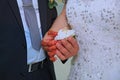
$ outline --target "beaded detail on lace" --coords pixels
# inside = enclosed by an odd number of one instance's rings
[[[80,50],[76,59],[74,65],[72,65],[69,77],[69,80],[120,80],[120,0],[68,0],[66,7],[66,11],[68,20],[68,22],[72,27],[75,30],[77,37],[76,36],[78,43],[79,41]]]

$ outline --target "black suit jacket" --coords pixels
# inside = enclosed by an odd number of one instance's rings
[[[25,35],[24,33],[23,26],[21,19],[20,14],[17,3],[17,0],[0,0],[0,80],[23,80],[21,79],[25,76],[24,75],[23,73],[27,72],[28,68],[27,67],[27,51]],[[48,0],[38,0],[39,6],[41,24],[42,28],[42,32],[43,36],[48,30],[55,19],[57,15],[56,10],[55,8],[50,10],[48,7]],[[51,62],[50,65],[48,65],[50,69],[50,71],[53,77],[53,80],[55,80],[54,69],[53,70],[53,65]]]

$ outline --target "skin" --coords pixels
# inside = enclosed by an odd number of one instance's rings
[[[51,28],[45,35],[42,41],[42,45],[43,47],[47,52],[50,58],[50,60],[54,62],[56,60],[55,55],[57,55],[57,57],[61,60],[65,60],[71,57],[76,55],[78,53],[79,47],[77,42],[75,38],[71,36],[62,40],[58,41],[55,41],[54,39],[57,34],[57,32],[61,29],[66,28],[70,28],[70,27],[67,22],[66,16],[66,12],[65,5],[61,13],[57,18],[53,24]]]

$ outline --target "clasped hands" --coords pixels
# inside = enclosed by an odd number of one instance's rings
[[[47,32],[44,37],[42,41],[42,45],[44,50],[47,51],[49,57],[52,62],[56,61],[57,57],[56,59],[55,54],[59,59],[63,61],[71,57],[76,55],[79,49],[79,47],[75,38],[72,37],[72,36],[65,39],[59,40],[58,41],[54,40],[54,39],[57,34],[57,32],[53,31],[51,31],[51,30]]]

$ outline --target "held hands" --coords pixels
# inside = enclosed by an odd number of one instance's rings
[[[79,47],[75,38],[72,37],[72,36],[65,39],[59,40],[60,41],[55,41],[54,39],[57,34],[57,32],[52,31],[48,31],[44,37],[43,42],[42,40],[42,45],[43,47],[47,52],[50,58],[50,60],[54,62],[55,60],[56,62],[56,57],[55,56],[56,54],[58,58],[59,56],[59,60],[60,59],[63,61],[71,57],[76,55],[79,49]]]
[[[76,39],[71,36],[72,37],[69,37],[60,41],[56,43],[57,51],[56,49],[56,54],[60,59],[64,61],[65,60],[71,57],[76,55],[78,53],[79,47],[77,43]]]
[[[56,59],[54,56],[55,56],[56,50],[56,45],[57,41],[54,40],[54,39],[57,34],[57,32],[52,31],[48,31],[45,35],[42,41],[42,45],[45,51],[47,51],[48,55],[50,58],[50,60],[54,62]]]
[[[49,31],[47,32],[43,39],[42,44],[43,47],[47,52],[49,56],[51,61],[55,61],[56,59],[55,55],[61,60],[63,61],[77,54],[77,53],[79,49],[79,47],[75,38],[71,37],[66,36],[68,37],[66,38],[65,36],[65,39],[61,39],[55,40],[54,39],[58,33],[60,29],[67,28],[69,29],[70,27],[67,22],[68,22],[66,16],[66,8],[65,5],[61,13],[56,19],[52,25],[50,29],[50,30],[54,30],[54,31]],[[55,31],[57,31],[55,32],[53,32]]]

